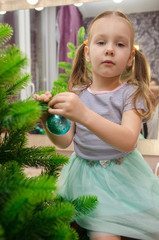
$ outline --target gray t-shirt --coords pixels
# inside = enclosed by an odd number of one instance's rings
[[[109,120],[118,124],[121,124],[123,112],[134,108],[131,96],[136,90],[138,86],[128,84],[124,83],[119,87],[112,91],[108,91],[92,92],[89,88],[85,90],[81,93],[79,95],[80,100],[90,109],[105,118]],[[103,141],[84,126],[76,122],[76,129],[74,139],[74,146],[76,154],[81,157],[88,160],[101,160],[116,159],[124,156],[129,153],[119,151]],[[142,99],[137,104],[137,109],[142,109],[146,112],[146,108]]]

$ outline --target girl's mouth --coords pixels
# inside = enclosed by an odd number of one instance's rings
[[[103,63],[109,65],[115,65],[113,61],[109,60],[106,60],[101,63]]]

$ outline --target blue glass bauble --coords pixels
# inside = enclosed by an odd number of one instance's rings
[[[64,117],[63,116],[50,114],[47,119],[46,121],[46,125],[49,131],[55,135],[63,135],[68,132],[71,126],[71,121],[68,119]]]

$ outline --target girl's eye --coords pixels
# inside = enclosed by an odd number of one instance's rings
[[[99,45],[104,45],[104,41],[100,41],[96,43]]]
[[[122,47],[125,45],[122,43],[117,43],[117,46]]]

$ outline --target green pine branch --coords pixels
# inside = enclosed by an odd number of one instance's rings
[[[25,179],[24,175],[21,172],[20,174],[18,164],[12,162],[4,165],[0,167],[0,186],[2,186],[0,189],[0,221],[3,229],[8,230],[3,232],[6,240],[15,239],[19,240],[26,239],[26,240],[31,239],[62,239],[67,240],[74,239],[78,239],[77,233],[70,227],[70,223],[72,220],[75,213],[74,207],[72,204],[68,203],[54,201],[57,197],[55,193],[56,188],[55,184],[57,180],[55,178],[41,175],[41,176],[35,178]],[[14,228],[10,228],[10,226],[14,226]]]
[[[71,222],[79,215],[89,213],[96,205],[97,201],[95,197],[83,197],[69,201],[58,196],[58,191],[56,184],[61,167],[68,162],[68,157],[55,152],[55,147],[27,147],[27,132],[33,128],[41,116],[48,108],[47,103],[43,102],[34,101],[30,99],[24,101],[18,100],[17,96],[20,90],[26,87],[31,78],[29,74],[24,74],[24,69],[28,61],[26,56],[22,53],[17,46],[2,46],[12,36],[12,28],[7,25],[0,25],[0,240],[54,240],[75,240],[79,239],[77,232],[71,228]],[[52,96],[63,91],[67,91],[67,82],[72,66],[71,64],[64,64],[66,71],[66,75],[60,75],[61,79],[56,81],[52,91]],[[25,167],[41,167],[42,173],[37,177],[28,178],[24,173]],[[67,43],[70,50],[69,57],[73,58],[75,52],[75,48],[71,43]]]
[[[6,92],[5,88],[0,86],[0,101],[2,102],[3,99],[3,103],[6,97]],[[1,106],[1,105],[0,104],[0,106]]]
[[[23,131],[18,131],[20,132],[14,132],[11,134],[6,134],[2,141],[0,145],[0,164],[3,164],[9,162],[10,160],[15,161],[22,167],[35,167],[37,168],[42,167],[43,171],[42,172],[43,174],[47,174],[51,176],[58,176],[61,170],[61,166],[62,166],[67,163],[69,158],[65,155],[60,154],[56,152],[54,147],[48,147],[50,146],[42,147],[30,147],[28,148],[26,147],[27,139]]]
[[[55,225],[54,230],[54,237],[53,239],[59,240],[63,239],[68,240],[78,240],[78,236],[74,229],[71,229],[69,225],[67,225],[63,222],[60,222],[60,224]],[[62,228],[62,232],[61,230]],[[72,231],[69,231],[70,230]]]
[[[47,174],[51,176],[58,176],[58,175],[61,170],[61,166],[62,166],[67,163],[69,158],[65,155],[60,154],[56,152],[54,147],[50,147],[49,146],[45,147],[38,147],[24,148],[20,151],[18,152],[18,156],[17,160],[21,165],[25,164],[25,166],[36,167],[43,167],[42,175],[43,174]],[[23,160],[23,161],[21,160],[22,158]]]
[[[11,37],[13,35],[13,31],[12,27],[7,24],[4,24],[0,23],[0,46],[4,45]]]
[[[68,57],[69,58],[73,60],[75,56],[76,51],[76,47],[74,46],[75,45],[70,42],[68,42],[67,45],[68,49],[70,50],[67,55]]]
[[[85,36],[85,29],[86,28],[82,27],[78,30],[77,37],[77,45],[76,47],[73,43],[69,42],[68,41],[67,46],[69,50],[69,52],[67,54],[68,58],[72,59],[70,60],[74,60],[74,59],[76,52],[77,47],[81,45],[83,43]],[[60,81],[61,82],[67,83],[70,77],[71,72],[72,68],[72,63],[64,62],[59,62],[58,65],[58,67],[66,71],[64,72],[66,73],[60,74],[59,75],[58,80],[56,82]],[[54,83],[55,85],[55,82]]]
[[[56,178],[52,177],[48,177],[47,175],[41,175],[37,177],[31,178],[27,178],[22,174],[17,174],[17,172],[12,173],[11,177],[7,172],[10,167],[15,170],[18,170],[18,164],[13,162],[6,165],[8,169],[4,168],[5,167],[0,167],[0,173],[2,173],[0,177],[0,182],[1,186],[0,191],[1,202],[0,215],[0,222],[3,222],[3,225],[10,225],[11,222],[15,220],[20,221],[18,220],[24,221],[27,216],[32,218],[32,214],[38,204],[42,204],[42,203],[50,201],[55,198],[56,195],[52,192],[56,190]]]
[[[83,44],[85,37],[85,28],[83,27],[81,27],[78,32],[77,35],[77,44],[79,47],[82,43]]]
[[[5,128],[14,130],[23,128],[28,125],[28,121],[29,122],[29,126],[37,122],[42,114],[42,110],[38,102],[37,101],[29,100],[23,101],[19,100],[19,101],[12,102],[3,108],[0,108],[0,114],[2,117],[2,119],[0,121],[0,125],[1,125]]]
[[[17,74],[19,77],[20,71],[21,69],[25,67],[28,61],[26,56],[20,51],[18,47],[14,45],[15,46],[8,45],[10,46],[6,46],[0,53],[1,57],[0,58],[0,86],[3,87],[6,85],[12,84],[16,82],[17,80]]]
[[[21,75],[17,77],[17,81],[13,84],[11,84],[7,86],[5,86],[6,88],[6,93],[8,97],[9,95],[9,97],[14,95],[14,96],[18,94],[19,91],[27,87],[28,83],[31,79],[31,76],[28,74],[21,74]]]
[[[80,196],[75,199],[67,199],[59,196],[59,199],[56,200],[61,201],[62,201],[66,202],[65,201],[70,203],[75,207],[76,213],[76,217],[78,217],[82,215],[86,215],[88,214],[96,208],[98,204],[98,200],[96,196],[91,195],[88,195],[84,196]]]
[[[4,152],[9,153],[13,152],[13,154],[14,156],[16,151],[17,152],[21,149],[25,147],[26,147],[27,141],[26,134],[26,129],[24,128],[25,129],[21,129],[15,130],[16,131],[11,130],[5,133],[4,137],[1,139],[0,146],[0,164],[2,164],[2,159],[6,159],[5,158]],[[8,159],[9,161],[9,156]],[[5,164],[5,161],[4,162]]]
[[[66,223],[70,223],[73,219],[74,218],[75,210],[73,205],[69,203],[61,202],[57,203],[54,201],[55,202],[51,202],[51,203],[48,207],[43,210],[44,215],[45,215],[49,216],[50,214],[50,219],[54,219],[54,221],[62,221]]]
[[[4,235],[4,230],[2,225],[0,223],[0,240],[5,240]]]
[[[97,198],[98,197],[90,195],[92,196],[81,196],[71,201],[72,204],[74,205],[77,212],[76,215],[78,216],[82,215],[86,215],[88,214],[95,209],[98,203],[98,202]]]

